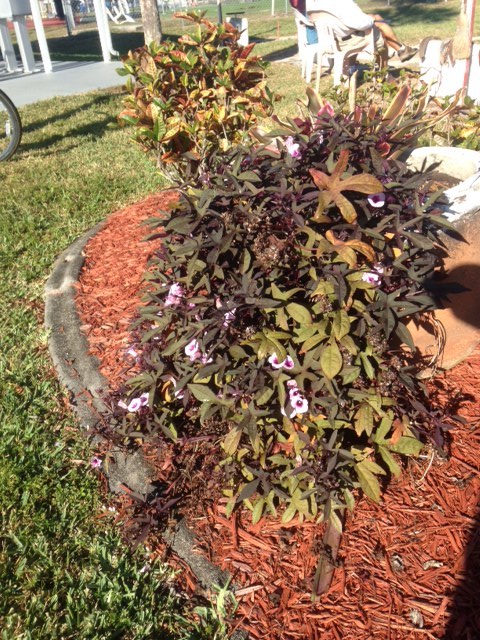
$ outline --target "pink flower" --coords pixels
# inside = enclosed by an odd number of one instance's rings
[[[101,467],[102,463],[102,462],[101,458],[95,456],[91,458],[90,462],[90,466],[94,469],[98,469]]]
[[[374,271],[364,272],[362,276],[362,280],[374,286],[379,286],[382,280],[383,268],[380,264],[379,266],[374,267]]]
[[[118,403],[118,407],[120,407],[122,409],[127,410],[127,404],[122,400],[121,399]]]
[[[137,358],[138,356],[138,352],[132,347],[130,347],[126,352],[127,355],[133,358]]]
[[[276,354],[274,352],[268,359],[268,361],[274,369],[278,369],[283,368],[283,365],[284,361],[280,362]]]
[[[295,365],[293,359],[287,355],[285,359],[280,362],[277,355],[274,353],[269,357],[268,361],[274,369],[278,369],[283,368],[289,370],[293,369]]]
[[[184,296],[184,291],[183,287],[179,284],[177,283],[173,283],[170,288],[168,295],[171,295],[176,297],[181,298]]]
[[[290,399],[285,409],[281,407],[281,413],[290,419],[294,418],[296,415],[300,415],[306,413],[309,407],[309,403],[297,389],[298,393],[294,395],[290,395]]]
[[[285,142],[285,146],[289,154],[294,158],[301,158],[301,154],[299,148],[299,144],[294,142],[294,137],[290,136],[286,138]]]
[[[229,326],[234,319],[236,313],[236,309],[232,309],[234,310],[229,311],[224,314],[224,319],[222,325],[225,328]]]
[[[149,394],[147,393],[143,393],[140,397],[134,398],[131,400],[127,407],[127,411],[131,412],[135,412],[139,410],[141,408],[147,405],[148,403]]]
[[[367,197],[367,200],[370,205],[375,208],[379,208],[384,206],[386,199],[386,198],[385,194],[381,192],[381,193],[372,194]]]
[[[189,358],[192,362],[198,359],[202,356],[199,345],[198,341],[196,339],[192,339],[186,346],[184,351]]]
[[[169,289],[169,291],[164,303],[165,306],[175,306],[179,304],[184,296],[184,290],[182,286],[177,283],[173,283]]]
[[[309,406],[308,402],[303,396],[299,395],[299,396],[295,397],[290,400],[295,415],[306,413],[308,410]]]
[[[381,280],[381,276],[377,273],[371,272],[367,272],[362,275],[362,280],[370,284],[375,286],[380,284]]]
[[[299,388],[297,387],[292,387],[289,391],[289,395],[290,399],[294,399],[299,397],[303,397],[303,396]]]
[[[325,116],[332,117],[336,114],[335,113],[333,106],[328,101],[324,101],[323,105],[320,109],[317,114],[317,118],[320,118]]]

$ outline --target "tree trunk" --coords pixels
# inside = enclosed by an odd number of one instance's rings
[[[142,17],[142,22],[144,33],[145,44],[149,45],[152,42],[161,42],[162,36],[161,23],[156,0],[140,0],[140,5]]]

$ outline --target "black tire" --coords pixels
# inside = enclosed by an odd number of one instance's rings
[[[22,127],[20,117],[16,108],[12,102],[4,92],[0,90],[0,161],[9,159],[15,152],[20,142],[22,134]]]

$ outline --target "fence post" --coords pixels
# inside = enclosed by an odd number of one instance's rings
[[[272,0],[271,11],[271,15],[274,16],[275,14],[275,0]]]

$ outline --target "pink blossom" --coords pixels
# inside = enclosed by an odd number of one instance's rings
[[[308,402],[299,391],[296,395],[290,395],[290,399],[285,409],[283,408],[280,410],[282,414],[290,419],[294,418],[297,415],[303,414],[307,412],[309,407]]]
[[[120,407],[122,409],[127,410],[127,404],[122,400],[121,399],[118,403],[118,407]]]
[[[278,369],[283,368],[289,370],[293,369],[295,365],[293,359],[287,355],[285,359],[280,362],[275,352],[269,357],[268,361],[274,369]]]
[[[317,114],[317,118],[319,118],[323,116],[333,117],[335,114],[334,108],[333,108],[332,104],[327,101],[324,101],[323,105],[320,109]]]
[[[268,361],[274,369],[278,369],[283,368],[284,361],[280,362],[276,354],[274,352],[268,359]]]
[[[377,273],[373,272],[365,272],[362,276],[362,280],[372,285],[376,286],[380,284],[381,280],[381,275]]]
[[[138,352],[132,347],[130,347],[126,352],[127,355],[133,358],[137,358],[138,356]]]
[[[301,158],[301,156],[299,144],[294,142],[294,137],[290,136],[286,138],[285,142],[285,146],[289,154],[294,158]]]
[[[293,399],[299,397],[303,397],[302,393],[298,387],[292,387],[289,391],[289,395],[290,399]]]
[[[184,291],[183,287],[179,284],[177,283],[173,283],[175,284],[172,284],[169,290],[168,295],[171,295],[176,297],[181,298],[184,296]]]
[[[199,345],[198,341],[196,339],[192,339],[186,346],[184,351],[189,358],[192,362],[198,359],[202,356]]]
[[[288,380],[286,384],[289,388],[298,388],[297,382],[294,380]]]
[[[90,462],[90,466],[94,469],[98,469],[101,467],[102,463],[102,462],[101,458],[95,456],[91,458]]]
[[[362,276],[362,280],[374,286],[378,286],[382,280],[383,268],[380,264],[377,266],[375,266],[373,271],[364,272]]]
[[[133,398],[130,402],[127,407],[127,411],[131,412],[135,412],[148,404],[149,393],[144,393],[139,397]]]
[[[236,313],[236,309],[234,309],[229,311],[224,314],[224,319],[222,325],[224,327],[228,327],[234,319]]]
[[[182,286],[177,283],[173,283],[169,289],[168,294],[163,305],[168,306],[175,306],[179,304],[184,296],[184,290]]]
[[[308,401],[304,397],[300,395],[291,399],[292,407],[294,411],[294,415],[302,414],[307,412],[309,407]]]
[[[204,364],[208,364],[212,362],[213,362],[213,357],[209,357],[205,354],[204,353],[201,357],[201,362]]]
[[[383,192],[379,192],[381,193],[372,194],[367,197],[367,200],[370,205],[375,208],[379,208],[384,206],[386,200],[386,196]]]

